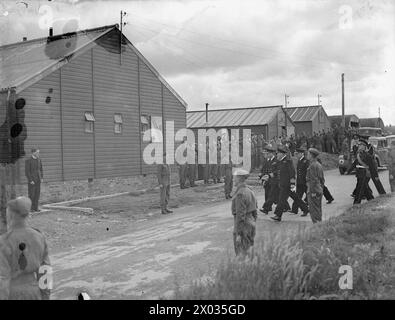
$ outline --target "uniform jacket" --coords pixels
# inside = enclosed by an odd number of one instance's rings
[[[158,164],[158,168],[157,173],[158,183],[163,185],[165,186],[170,185],[170,166],[167,164]]]
[[[309,161],[307,160],[305,156],[302,157],[302,158],[298,160],[297,165],[297,184],[300,185],[306,185],[306,181],[307,169],[309,165]]]
[[[48,254],[48,247],[44,235],[38,230],[28,227],[12,229],[0,237],[0,300],[4,299],[21,300],[32,300],[49,299],[50,292],[50,288],[39,288],[39,280],[41,276],[48,273],[42,269],[40,274],[38,269],[44,265],[50,266],[50,262]]]
[[[325,182],[323,170],[321,164],[317,161],[312,161],[309,166],[307,170],[306,180],[308,189],[306,190],[310,193],[314,193],[323,194],[323,189]]]
[[[43,177],[43,169],[42,162],[40,158],[35,159],[31,157],[25,161],[25,174],[28,181],[28,182],[32,182],[32,181],[36,182],[40,182]]]
[[[255,195],[251,189],[244,183],[241,183],[237,188],[232,198],[232,208],[231,206],[232,214],[235,219],[235,233],[239,234],[243,227],[243,223],[248,223],[255,224],[257,217],[257,201]]]
[[[286,155],[283,159],[278,162],[277,168],[277,172],[279,185],[280,187],[289,188],[292,183],[295,183],[295,171],[294,166],[291,159],[290,161]]]
[[[391,148],[389,149],[388,158],[388,164],[389,174],[394,176],[395,178],[395,148]]]

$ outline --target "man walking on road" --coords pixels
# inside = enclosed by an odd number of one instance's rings
[[[278,184],[279,188],[278,203],[274,212],[275,216],[270,219],[280,222],[282,218],[282,214],[287,210],[288,202],[288,197],[292,198],[298,207],[302,208],[303,212],[307,212],[308,210],[307,205],[296,195],[295,190],[296,190],[295,183],[295,171],[294,166],[292,162],[288,157],[288,151],[285,147],[279,146],[277,150],[278,154],[278,164],[277,168],[278,174]]]
[[[309,162],[306,157],[306,149],[300,148],[299,148],[295,151],[297,151],[299,158],[297,164],[296,193],[297,197],[301,199],[303,199],[303,195],[308,193],[307,192],[307,185],[306,181],[307,169],[309,165]],[[298,212],[299,206],[298,206],[296,201],[294,201],[292,207],[292,211],[294,214],[298,214]],[[307,215],[307,210],[306,212],[302,215]]]
[[[307,170],[307,174],[306,178],[307,184],[307,190],[309,209],[311,218],[313,223],[316,223],[322,221],[322,205],[323,187],[325,183],[324,175],[323,170],[321,164],[317,160],[319,153],[318,149],[310,148],[308,154],[310,164]]]
[[[395,141],[392,141],[390,147],[390,148],[388,156],[388,160],[389,180],[391,189],[391,193],[395,191]]]
[[[265,202],[260,210],[262,213],[268,214],[272,209],[273,204],[277,204],[278,200],[278,192],[279,194],[278,185],[278,173],[277,171],[278,161],[276,157],[276,150],[272,147],[268,146],[264,148],[268,153],[268,162],[262,166],[261,173],[261,177],[266,180],[264,185],[265,189]]]
[[[164,214],[172,213],[172,211],[167,208],[170,196],[170,188],[171,178],[170,167],[166,162],[166,154],[164,151],[163,158],[163,162],[162,164],[158,164],[157,176],[160,189],[160,199],[161,213]]]
[[[25,173],[28,183],[28,195],[31,201],[31,212],[39,212],[39,200],[40,196],[41,184],[43,181],[43,168],[42,163],[40,157],[40,151],[34,147],[31,151],[32,154],[30,158],[25,161]]]
[[[228,164],[226,164],[224,165],[225,171],[225,180],[224,187],[225,197],[226,199],[230,199],[232,198],[231,194],[233,186],[233,171],[232,173],[233,167],[232,163],[231,159],[230,159]]]
[[[248,171],[241,169],[237,169],[234,173],[234,179],[236,190],[232,200],[232,205],[231,210],[234,217],[234,232],[233,230],[234,246],[236,255],[245,255],[254,244],[254,240],[256,231],[257,207],[257,201],[254,193],[245,183],[249,175]]]

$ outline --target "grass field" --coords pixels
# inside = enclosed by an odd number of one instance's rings
[[[363,206],[354,207],[344,214],[314,226],[307,231],[301,232],[291,238],[274,237],[264,243],[258,243],[249,256],[244,259],[236,258],[229,258],[220,265],[214,278],[194,283],[188,288],[178,289],[174,299],[337,299],[395,299],[395,277],[394,244],[395,236],[393,206],[394,198],[382,199],[380,205],[384,199],[393,205],[379,206],[379,200],[375,200]],[[353,290],[343,290],[339,288],[339,268],[342,264],[352,266],[353,276]]]

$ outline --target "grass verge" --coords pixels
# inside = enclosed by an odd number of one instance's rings
[[[303,299],[393,299],[395,284],[394,274],[395,266],[393,255],[394,237],[393,209],[389,206],[378,207],[378,199],[363,206],[354,207],[342,215],[316,225],[306,231],[301,231],[291,238],[274,237],[262,243],[256,244],[251,254],[244,259],[230,257],[222,262],[213,278],[194,282],[187,288],[176,288],[174,299],[181,299]],[[353,277],[353,290],[340,290],[339,285],[339,280],[342,275],[338,272],[341,265],[348,265],[352,267]]]

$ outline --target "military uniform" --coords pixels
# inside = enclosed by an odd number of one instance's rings
[[[389,176],[389,180],[391,189],[391,193],[395,191],[395,146],[391,146],[391,147],[388,154],[388,164]]]
[[[242,182],[237,188],[232,200],[231,210],[234,217],[234,232],[233,230],[234,246],[236,255],[242,254],[246,254],[249,248],[253,246],[256,230],[257,208],[257,201],[254,192]],[[240,239],[238,242],[238,235]]]
[[[307,183],[306,181],[307,169],[309,165],[309,161],[303,156],[298,160],[296,173],[296,194],[298,198],[302,199],[304,194],[307,194]],[[296,214],[298,213],[299,205],[298,207],[297,202],[294,201],[292,207],[292,212]]]
[[[356,187],[354,191],[354,204],[358,204],[361,203],[362,198],[366,198],[369,201],[374,198],[371,190],[368,185],[370,180],[371,175],[371,171],[375,169],[373,167],[374,165],[371,156],[365,151],[358,151],[357,156],[351,167],[348,170],[348,175],[356,167],[356,173],[357,183]]]
[[[179,164],[179,178],[180,188],[183,189],[185,188],[186,180],[188,176],[188,167],[187,163],[183,164]],[[185,140],[184,141],[183,143],[185,148],[187,149],[188,147]]]
[[[378,168],[377,163],[374,157],[374,150],[372,145],[369,145],[369,149],[368,152],[373,162],[373,166],[371,172],[371,178],[379,194],[382,195],[386,194],[386,192],[380,180],[378,172]]]
[[[224,186],[225,198],[228,199],[232,198],[231,195],[232,190],[233,186],[233,174],[232,170],[233,166],[231,160],[230,163],[224,165],[225,171],[225,181]]]
[[[303,212],[307,212],[308,210],[307,206],[291,189],[295,184],[295,170],[292,161],[288,158],[283,149],[284,156],[278,163],[277,169],[279,193],[278,199],[278,203],[274,212],[275,216],[271,218],[277,221],[281,221],[282,215],[289,207],[288,202],[288,197],[291,197],[298,207],[302,208]],[[278,150],[281,151],[280,147]]]
[[[42,281],[44,285],[47,284],[47,287],[39,286],[40,279],[44,274],[48,274],[48,270],[43,270],[42,266],[50,266],[47,243],[43,234],[38,230],[28,227],[23,227],[12,229],[0,237],[0,300],[48,300],[50,296],[50,288],[48,282]]]
[[[320,163],[314,158],[310,163],[309,167],[308,167],[306,176],[307,188],[308,201],[310,214],[313,224],[322,220],[322,204],[323,188],[325,181],[322,167]],[[318,150],[309,152],[316,152],[318,155]]]
[[[163,214],[170,212],[167,208],[170,196],[170,166],[167,164],[158,164],[157,176],[159,185],[161,185],[160,188],[160,203],[161,209]]]
[[[265,203],[263,204],[262,211],[267,214],[268,212],[272,211],[272,208],[273,204],[277,204],[278,202],[279,187],[278,186],[278,172],[277,168],[278,164],[278,161],[274,155],[272,158],[268,160],[266,172],[268,173],[269,177],[267,184],[269,185],[268,190],[268,195],[267,199],[265,193]]]

